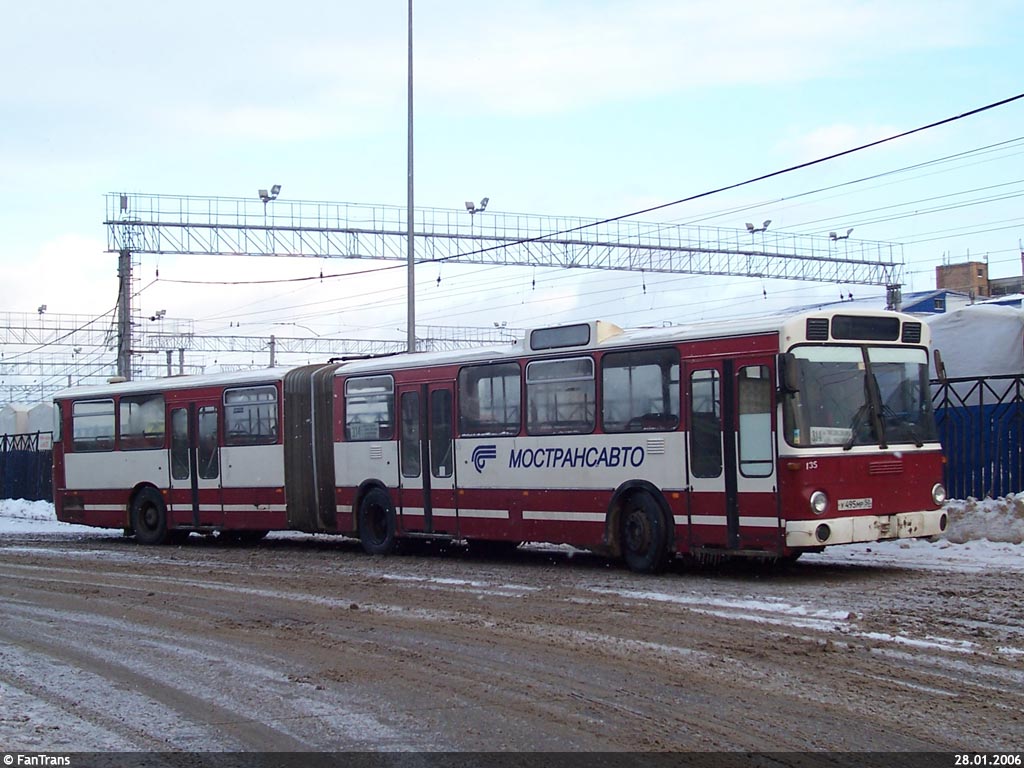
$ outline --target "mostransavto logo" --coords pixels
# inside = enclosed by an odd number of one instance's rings
[[[473,465],[478,473],[482,473],[486,460],[497,458],[497,449],[495,444],[489,444],[487,445],[478,445],[473,451],[471,456]]]

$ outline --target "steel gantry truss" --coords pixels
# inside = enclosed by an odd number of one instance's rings
[[[423,208],[414,209],[415,258],[418,263],[439,262],[736,276],[898,287],[902,280],[902,256],[898,244],[792,234],[756,228],[752,231],[638,222],[630,219],[611,221],[475,210]],[[405,207],[343,203],[275,200],[268,204],[259,199],[111,193],[105,197],[108,252],[131,253],[272,256],[406,260],[408,217]]]
[[[132,357],[138,350],[133,334],[132,267],[137,254],[276,256],[414,261],[421,264],[456,263],[733,276],[887,286],[890,306],[897,307],[903,259],[895,257],[900,246],[833,236],[825,238],[771,231],[748,224],[747,231],[638,222],[631,219],[605,220],[504,213],[467,203],[465,211],[431,208],[413,209],[411,227],[406,207],[280,200],[277,186],[271,196],[262,191],[258,199],[115,193],[106,194],[107,251],[119,253],[119,291],[117,329],[117,369],[120,376],[132,378]],[[281,345],[299,341],[270,338],[271,362]],[[432,348],[417,342],[417,349]]]

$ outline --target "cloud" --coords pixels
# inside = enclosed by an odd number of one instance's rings
[[[564,111],[698,88],[793,84],[831,76],[842,76],[881,53],[966,46],[980,38],[989,15],[956,3],[890,2],[860,2],[841,5],[801,0],[779,0],[768,11],[761,2],[689,2],[566,4],[557,6],[528,4],[482,16],[471,14],[450,26],[441,40],[426,42],[418,51],[422,88],[455,108],[518,114]]]
[[[49,240],[39,245],[21,261],[17,270],[5,270],[4,280],[7,309],[20,312],[35,312],[39,305],[46,304],[49,312],[62,313],[83,312],[99,314],[109,310],[115,305],[118,287],[116,255],[105,253],[105,243],[99,239],[71,233]]]

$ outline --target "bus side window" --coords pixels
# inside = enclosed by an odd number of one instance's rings
[[[721,476],[723,466],[721,431],[721,390],[718,371],[713,370],[700,370],[692,372],[691,378],[690,460],[692,471],[695,477],[709,478]]]
[[[451,477],[453,473],[452,411],[452,399],[451,392],[445,388],[430,392],[430,448],[431,470],[434,477]]]
[[[738,410],[739,466],[741,474],[748,477],[767,477],[773,474],[773,444],[771,426],[771,384],[768,367],[759,365],[740,368],[738,374]]]
[[[200,407],[198,414],[198,449],[197,460],[199,477],[205,479],[216,479],[219,475],[218,432],[218,411],[216,407]]]
[[[349,441],[368,441],[389,440],[393,438],[394,411],[394,381],[390,375],[351,378],[345,381],[345,439]]]
[[[540,360],[529,363],[526,370],[528,415],[527,422],[527,433],[531,435],[570,434],[589,434],[595,429],[596,406],[594,362],[590,356],[558,360]]]
[[[406,392],[401,395],[400,403],[401,411],[401,460],[402,476],[407,477],[419,477],[421,473],[420,414],[419,392]]]
[[[460,370],[458,378],[458,427],[460,436],[514,436],[520,432],[521,409],[521,372],[518,364],[514,363],[468,366]]]
[[[679,352],[670,348],[620,353],[607,353],[602,360],[602,423],[605,432],[672,431],[679,426]]]
[[[120,448],[125,450],[165,448],[165,408],[163,394],[152,394],[139,396],[123,396],[119,402],[120,425]]]
[[[184,480],[190,478],[189,455],[188,412],[186,408],[178,408],[171,411],[171,475],[174,480]]]
[[[251,387],[228,389],[224,391],[225,425],[225,445],[256,445],[276,443],[278,438],[278,400],[276,387],[271,384]]]
[[[75,402],[72,406],[72,447],[75,452],[82,452],[112,450],[114,446],[115,424],[113,399],[104,400]]]

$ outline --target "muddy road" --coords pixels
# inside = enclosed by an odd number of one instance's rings
[[[846,563],[815,555],[785,569],[683,569],[642,577],[600,558],[553,549],[524,549],[501,559],[474,558],[459,549],[386,558],[364,556],[353,541],[276,537],[250,547],[221,546],[195,537],[185,546],[143,547],[114,535],[9,534],[0,539],[0,739],[6,750],[288,750],[480,750],[1021,751],[1024,747],[1024,569],[970,569]]]

